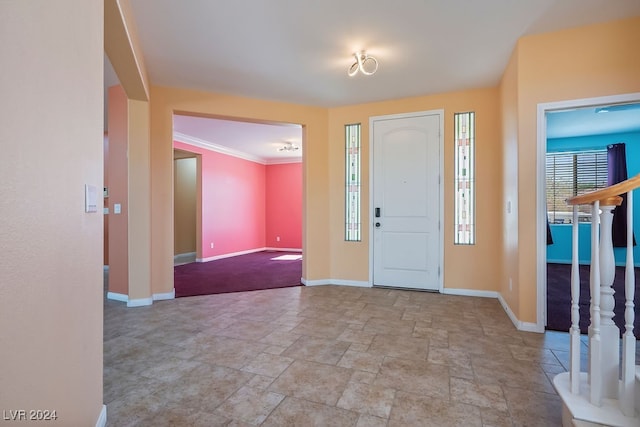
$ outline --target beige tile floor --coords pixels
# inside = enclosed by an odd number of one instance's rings
[[[104,301],[104,400],[107,405],[108,426],[378,426],[560,426],[561,403],[552,385],[553,375],[565,371],[568,357],[568,334],[548,332],[544,334],[517,332],[497,300],[399,290],[328,286],[316,286],[183,298],[170,301],[159,301],[148,307],[128,308],[121,302]]]

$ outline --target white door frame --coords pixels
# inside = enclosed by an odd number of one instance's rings
[[[374,188],[373,189],[374,177],[374,140],[373,129],[375,121],[416,117],[428,115],[438,115],[440,128],[439,137],[439,167],[440,171],[439,176],[438,190],[439,194],[439,229],[438,233],[439,253],[439,259],[438,290],[441,294],[444,289],[443,281],[444,273],[444,239],[443,234],[444,202],[443,185],[444,163],[444,109],[378,116],[371,116],[369,119],[369,184],[369,219],[369,286],[373,288],[374,270],[373,262],[374,246],[373,242],[374,228],[372,217],[374,210],[373,202]]]
[[[536,194],[537,202],[536,229],[537,263],[536,267],[537,279],[537,313],[536,332],[544,332],[547,321],[547,310],[546,299],[547,291],[546,268],[546,223],[547,219],[546,206],[546,165],[545,158],[547,149],[546,122],[546,113],[551,111],[614,104],[619,103],[640,102],[640,92],[608,96],[543,103],[538,104],[537,109],[537,189]]]

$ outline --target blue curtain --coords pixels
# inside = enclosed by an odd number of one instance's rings
[[[608,176],[608,187],[628,179],[626,159],[626,149],[624,143],[615,143],[617,144],[608,145],[607,150]],[[626,247],[627,243],[626,235],[627,231],[627,198],[625,194],[621,205],[615,209],[612,229],[613,247]],[[633,236],[633,246],[637,245]]]

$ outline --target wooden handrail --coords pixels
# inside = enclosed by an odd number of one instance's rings
[[[619,196],[637,188],[640,187],[640,173],[638,175],[611,186],[582,195],[577,196],[567,199],[567,204],[572,205],[576,205],[591,204],[596,201],[602,201],[604,205],[619,205],[622,199]],[[621,200],[617,202],[616,196]]]

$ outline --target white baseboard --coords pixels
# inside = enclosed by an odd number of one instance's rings
[[[175,287],[171,292],[163,293],[159,293],[153,294],[152,298],[154,301],[175,299]]]
[[[301,278],[301,283],[306,286],[312,286],[329,285],[331,284],[329,280],[324,279],[314,280],[307,280],[303,278]]]
[[[520,326],[521,327],[518,327],[519,330],[525,332],[544,333],[545,329],[544,328],[540,328],[536,323],[528,322],[519,322]]]
[[[175,299],[175,287],[171,292],[165,293],[157,293],[152,295],[152,297],[146,298],[136,299],[130,300],[128,295],[118,293],[110,292],[107,293],[107,299],[123,302],[127,303],[127,307],[133,307],[146,306],[151,305],[154,301]]]
[[[147,298],[131,299],[127,301],[127,307],[133,307],[148,306],[153,304],[153,297],[149,297]]]
[[[360,287],[372,287],[371,283],[367,281],[344,280],[340,279],[325,279],[307,280],[302,277],[301,282],[306,286],[334,285]],[[443,294],[492,298],[498,298],[499,293],[495,291],[472,290],[466,289],[444,288]],[[406,290],[410,290],[408,287]]]
[[[518,319],[517,318],[508,305],[500,293],[498,293],[498,299],[508,316],[516,328],[521,331],[529,332],[544,333],[544,328],[540,329],[536,323],[527,322],[523,322]]]
[[[249,250],[230,253],[204,258],[196,258],[196,262],[207,262],[236,256],[249,254],[252,253],[259,252],[263,251],[267,249],[266,247],[261,247],[263,248],[258,248]]]
[[[363,287],[368,287],[368,288],[372,287],[370,283],[367,281],[344,280],[336,279],[331,279],[331,284],[336,285],[342,286]]]
[[[218,255],[212,257],[202,258],[196,258],[196,262],[207,262],[236,256],[265,251],[288,252],[298,252],[302,253],[302,248],[285,248],[265,247],[261,247],[263,248],[258,248],[242,251],[224,254]]]
[[[196,255],[196,252],[188,252],[186,253],[175,254],[174,256],[174,259],[179,258],[188,257],[192,257]]]
[[[175,254],[174,257],[174,266],[188,263],[192,262],[197,259],[196,258],[197,254],[196,252],[190,252],[188,253]]]
[[[96,422],[96,427],[104,427],[106,426],[107,418],[107,406],[103,404],[102,407],[100,414],[97,421]]]
[[[450,288],[444,288],[442,293],[445,294],[451,295],[468,296],[477,297],[494,298],[498,298],[499,293],[495,291],[472,290],[468,289]]]
[[[298,252],[302,253],[302,249],[300,248],[288,248],[270,247],[266,247],[265,249],[266,251],[287,252]]]
[[[108,292],[107,295],[107,299],[123,302],[128,302],[128,295],[112,292]]]
[[[307,280],[302,277],[301,282],[306,286],[310,286],[333,285],[345,286],[362,287],[371,287],[371,284],[367,281],[339,280],[341,279],[325,279]]]

